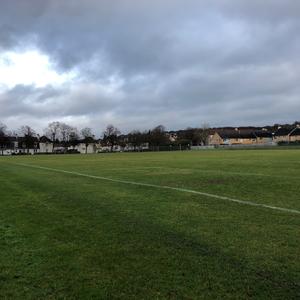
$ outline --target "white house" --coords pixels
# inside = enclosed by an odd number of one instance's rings
[[[53,151],[53,145],[52,141],[47,138],[48,137],[42,136],[39,141],[39,153],[52,153]]]
[[[78,151],[82,154],[92,154],[96,153],[96,147],[95,143],[90,143],[86,144],[82,142],[80,142],[80,143],[73,147],[70,148],[73,149],[74,149]]]

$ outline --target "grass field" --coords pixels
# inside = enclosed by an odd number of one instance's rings
[[[13,299],[250,299],[300,299],[300,150],[250,150],[228,151],[216,151],[156,153],[131,153],[88,155],[12,157],[0,157],[0,298]],[[294,210],[293,212],[251,205],[252,203]],[[243,204],[216,197],[223,196],[249,202]],[[194,193],[190,191],[198,191],[212,195],[212,197]],[[163,188],[157,186],[182,188],[188,191]],[[131,182],[152,184],[153,186],[136,185]],[[104,178],[116,179],[111,182]]]

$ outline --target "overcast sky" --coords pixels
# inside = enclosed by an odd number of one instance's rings
[[[0,121],[15,129],[26,124],[41,132],[52,121],[62,121],[72,125],[92,127],[99,135],[107,124],[112,123],[125,132],[136,128],[145,129],[161,124],[170,129],[178,129],[208,123],[212,126],[262,125],[300,120],[300,0],[295,0],[158,0],[0,0]]]

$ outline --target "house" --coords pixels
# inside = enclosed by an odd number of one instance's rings
[[[211,145],[217,146],[218,145],[222,145],[224,143],[223,138],[216,130],[214,133],[209,136],[209,139],[208,144]]]
[[[45,136],[39,137],[40,136],[32,137],[28,137],[24,136],[26,137],[11,137],[11,144],[10,148],[11,150],[11,154],[32,154],[30,155],[41,153],[52,153],[54,148],[53,142]]]
[[[245,145],[256,144],[256,136],[253,131],[249,131],[245,130],[242,131],[237,128],[233,130],[219,130],[214,133],[214,134],[210,136],[209,141],[209,145]]]
[[[273,143],[273,134],[267,130],[265,129],[261,129],[263,130],[255,131],[254,133],[256,137],[256,142],[257,144],[266,145],[272,145]]]
[[[39,140],[39,153],[52,153],[54,148],[53,146],[53,142],[48,138],[46,136],[42,136]]]
[[[96,148],[97,150],[96,143],[94,142],[85,143],[83,140],[81,140],[74,146],[72,146],[68,147],[68,150],[72,149],[76,150],[82,154],[92,154],[96,153]]]
[[[297,126],[291,129],[292,128],[279,127],[277,131],[274,134],[274,135],[273,139],[276,144],[281,143],[300,142],[300,125],[297,125]]]
[[[1,148],[0,154],[3,155],[10,155],[14,154],[17,150],[18,148],[18,142],[17,137],[7,137],[6,143],[2,145]]]
[[[31,154],[31,155],[35,154],[39,152],[39,139],[36,137],[28,137],[24,136],[24,137],[17,137],[18,147],[15,152],[17,154]]]
[[[40,139],[37,135],[37,137],[29,137],[31,138],[26,137],[10,136],[12,137],[8,137],[8,142],[4,149],[0,149],[2,150],[0,154],[3,155],[7,155],[28,154],[32,154],[30,155],[41,153],[52,153],[53,151],[53,144],[47,137],[43,136]]]
[[[266,129],[252,128],[236,128],[235,129],[231,128],[219,129],[209,136],[209,145],[269,145],[273,144],[273,134]]]
[[[289,142],[300,142],[300,127],[298,124],[297,127],[292,130],[289,134]]]
[[[275,131],[273,139],[275,143],[286,142],[288,143],[289,141],[289,133],[292,131],[288,128],[284,128],[280,127],[276,130],[278,131]]]

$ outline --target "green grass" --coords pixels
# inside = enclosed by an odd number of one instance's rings
[[[13,157],[0,157],[0,298],[9,299],[250,299],[299,299],[300,295],[300,228],[300,215],[259,207],[250,206],[183,192],[107,181],[23,166],[18,164],[35,165],[130,181],[184,188],[280,207],[300,210],[300,150],[248,150],[224,151],[153,153],[132,153],[88,155]]]

